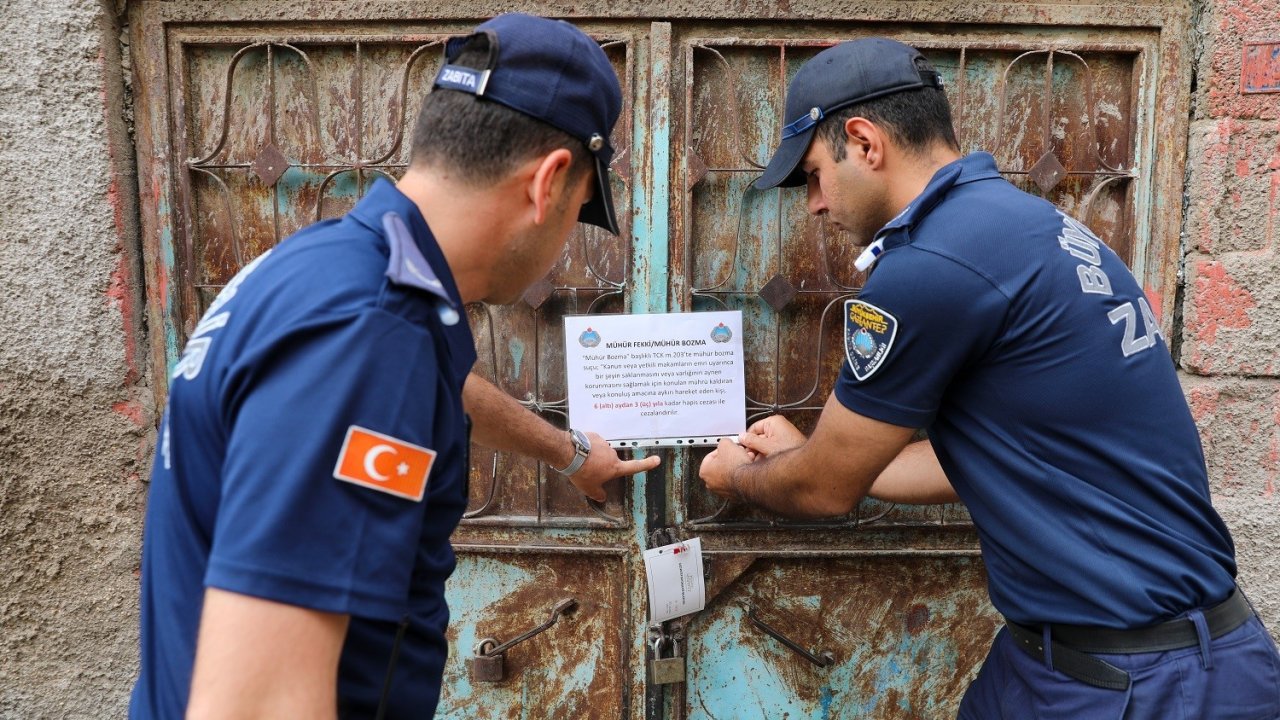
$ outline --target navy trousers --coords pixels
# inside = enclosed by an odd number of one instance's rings
[[[1131,674],[1131,686],[1125,691],[1101,689],[1073,679],[1049,667],[1050,658],[1036,659],[1017,647],[1007,628],[1000,629],[981,671],[964,695],[958,717],[962,720],[1280,720],[1280,652],[1260,621],[1254,616],[1238,628],[1211,641],[1201,635],[1202,645],[1163,652],[1124,655],[1099,653],[1095,656]]]

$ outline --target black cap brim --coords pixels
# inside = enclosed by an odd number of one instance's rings
[[[781,141],[760,178],[755,181],[754,187],[759,190],[765,190],[777,187],[794,187],[807,184],[805,174],[799,167],[814,137],[815,130],[811,128],[806,131]]]
[[[590,201],[583,205],[578,218],[580,222],[594,225],[605,229],[615,235],[619,235],[620,231],[617,223],[607,166],[598,154],[594,158],[595,166],[596,188]]]

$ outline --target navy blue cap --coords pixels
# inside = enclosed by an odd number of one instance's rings
[[[602,49],[582,31],[567,22],[513,13],[498,16],[478,26],[472,35],[453,38],[446,44],[446,62],[438,72],[432,87],[463,91],[501,104],[557,128],[582,141],[594,158],[597,182],[596,192],[580,211],[579,220],[619,234],[607,170],[614,154],[609,138],[622,109],[621,89],[616,73]],[[486,68],[476,69],[451,64],[468,40],[480,34],[488,37],[490,54]]]
[[[797,169],[811,144],[817,124],[831,113],[849,106],[899,92],[926,87],[943,88],[942,78],[935,71],[919,69],[915,61],[923,57],[918,50],[896,41],[876,37],[849,41],[825,49],[804,64],[789,85],[786,100],[782,138],[763,174],[754,184],[757,189],[805,185],[805,175]]]

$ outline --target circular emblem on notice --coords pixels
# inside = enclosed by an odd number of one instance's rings
[[[593,348],[599,345],[601,341],[601,335],[589,327],[579,336],[578,340],[581,345],[586,348]]]
[[[815,107],[809,111],[809,115],[811,119],[816,121],[821,119],[822,115],[821,108]]]
[[[604,138],[599,134],[597,133],[592,135],[588,143],[589,149],[593,152],[599,151],[604,145]]]
[[[711,332],[711,338],[714,342],[721,343],[727,343],[732,339],[733,335],[731,330],[721,322]]]
[[[869,332],[864,329],[860,329],[853,334],[853,348],[856,353],[864,358],[870,358],[875,352],[877,348],[877,344]]]

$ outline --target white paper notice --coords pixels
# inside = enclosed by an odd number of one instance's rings
[[[745,429],[745,392],[741,311],[575,316],[564,317],[570,426],[593,431],[610,441],[679,438],[679,444],[709,445],[721,437],[735,437]]]
[[[705,590],[700,538],[693,538],[682,542],[646,550],[643,555],[647,575],[650,615],[650,622],[660,622],[702,610],[705,605]]]

